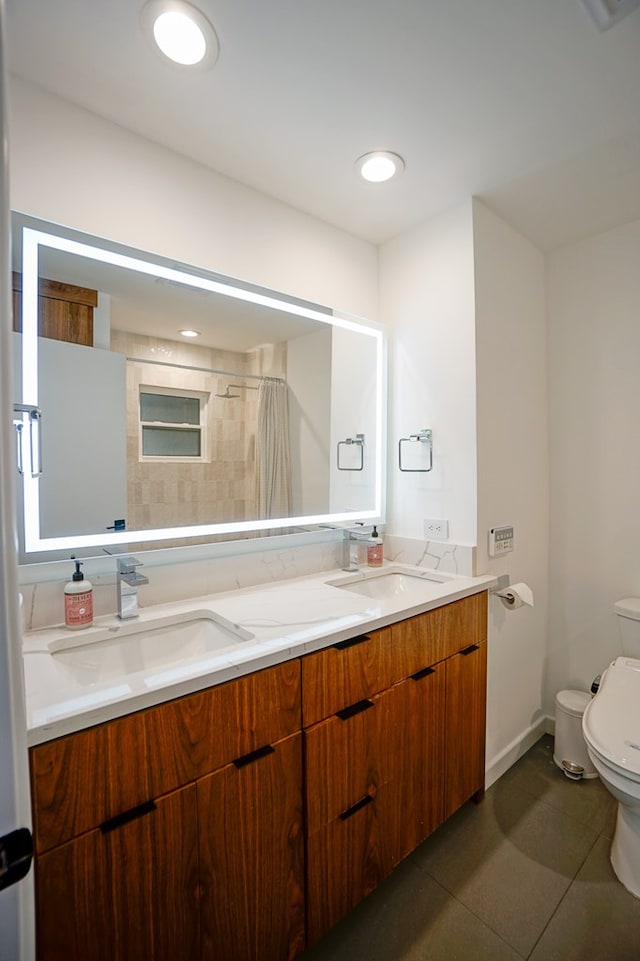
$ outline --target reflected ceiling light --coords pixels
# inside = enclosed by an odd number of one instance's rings
[[[184,337],[191,338],[195,338],[201,336],[200,332],[192,329],[182,329],[178,332]]]
[[[142,12],[144,24],[151,32],[157,46],[164,55],[176,63],[186,66],[212,66],[217,59],[219,51],[218,38],[212,25],[200,11],[185,0],[149,0]]]
[[[392,152],[382,151],[374,151],[361,156],[356,162],[356,168],[361,177],[369,182],[378,183],[387,181],[401,173],[404,169],[404,161],[399,155]]]

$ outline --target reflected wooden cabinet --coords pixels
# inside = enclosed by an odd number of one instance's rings
[[[483,793],[486,690],[486,592],[239,679],[31,748],[30,756],[34,817],[37,948],[39,961],[192,961],[289,961],[320,938],[374,888],[447,817],[472,796],[478,801]]]
[[[97,306],[97,290],[51,280],[39,278],[38,312],[38,336],[93,347],[94,343],[94,310]],[[22,275],[14,271],[12,276],[13,294],[13,330],[19,333],[22,329]]]

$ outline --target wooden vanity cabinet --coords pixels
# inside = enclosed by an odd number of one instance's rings
[[[365,896],[458,807],[474,794],[479,798],[484,781],[486,653],[486,597],[483,592],[305,657],[302,664],[305,755],[307,872],[307,944],[312,945]]]
[[[30,756],[34,818],[37,957],[47,961],[289,961],[320,938],[373,889],[447,817],[471,797],[482,798],[484,778],[487,594],[480,593],[294,660],[32,748]]]
[[[39,961],[61,961],[189,959],[282,961],[299,953],[304,943],[304,897],[300,707],[300,663],[296,660],[33,748],[30,753],[36,856],[36,936]]]

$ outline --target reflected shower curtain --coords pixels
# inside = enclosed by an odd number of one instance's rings
[[[258,518],[286,517],[291,515],[292,505],[288,402],[288,389],[285,382],[277,380],[268,380],[261,383],[258,396],[258,420],[256,438],[256,494],[257,514]]]

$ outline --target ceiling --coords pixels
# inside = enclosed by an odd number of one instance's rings
[[[53,236],[80,241],[90,246],[86,256],[57,249],[57,241],[41,244],[38,251],[38,268],[40,277],[93,290],[109,298],[108,313],[111,329],[219,350],[245,353],[327,329],[323,319],[312,319],[297,311],[297,306],[325,312],[321,306],[285,297],[283,308],[274,303],[256,302],[243,296],[243,291],[279,299],[275,292],[234,281],[221,275],[164,260],[109,241],[108,252],[127,258],[129,266],[111,264],[102,258],[101,248],[105,247],[105,241],[56,226]],[[12,268],[19,273],[22,268],[22,227],[27,226],[49,232],[45,223],[14,213],[12,221]],[[178,335],[183,328],[200,332],[197,340],[184,340]],[[197,284],[202,279],[222,284],[224,290],[210,290]],[[174,275],[173,280],[163,275],[161,267],[170,267]]]
[[[220,57],[213,69],[188,71],[164,60],[143,32],[139,0],[8,0],[7,33],[11,73],[249,186],[377,245],[473,195],[479,197],[545,250],[640,217],[640,8],[600,33],[577,0],[195,0],[219,33]],[[376,148],[401,153],[407,166],[401,178],[385,185],[360,183],[353,168],[357,157]]]

